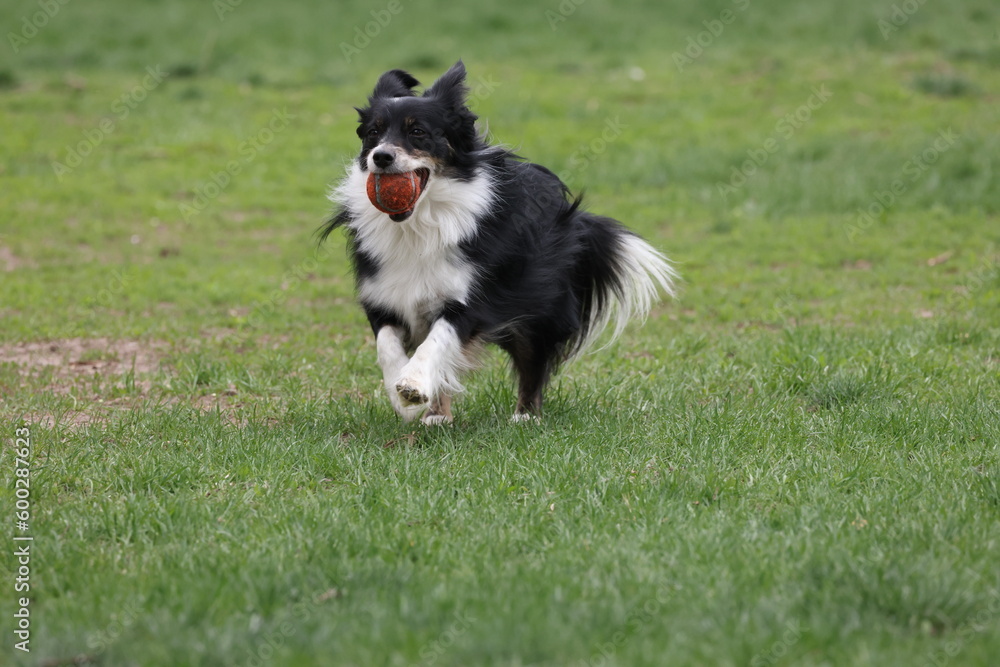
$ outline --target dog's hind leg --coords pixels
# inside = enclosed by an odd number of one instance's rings
[[[519,374],[519,380],[518,399],[512,421],[517,422],[539,420],[541,416],[543,384],[538,381],[535,372],[526,376]]]
[[[550,359],[552,355],[539,346],[528,341],[520,341],[506,348],[512,358],[513,364],[518,380],[518,400],[512,420],[516,422],[538,420],[541,416],[543,392],[551,374],[552,363]]]

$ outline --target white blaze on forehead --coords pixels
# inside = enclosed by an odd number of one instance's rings
[[[374,162],[374,155],[380,152],[389,154],[393,156],[393,161],[385,171],[389,173],[401,173],[423,168],[433,170],[434,163],[427,157],[417,157],[410,154],[397,145],[389,143],[380,143],[370,151],[366,159],[368,171],[382,171]]]

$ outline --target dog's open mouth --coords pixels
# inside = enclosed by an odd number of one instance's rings
[[[430,171],[426,168],[420,168],[412,171],[399,173],[373,172],[369,174],[367,185],[367,194],[372,204],[379,210],[389,215],[390,219],[396,222],[401,222],[407,219],[412,213],[427,184]]]

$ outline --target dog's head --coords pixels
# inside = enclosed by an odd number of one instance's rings
[[[429,181],[439,176],[466,180],[472,178],[478,139],[475,123],[477,116],[466,107],[466,69],[460,60],[419,96],[412,89],[420,84],[413,76],[403,70],[390,70],[380,77],[365,107],[357,109],[359,116],[358,134],[363,144],[357,160],[363,172],[394,173],[414,172],[421,183],[420,192],[425,191]],[[407,214],[393,219],[405,219]]]

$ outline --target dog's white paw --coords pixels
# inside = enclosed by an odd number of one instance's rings
[[[418,418],[424,410],[424,406],[418,405],[400,405],[398,401],[394,401],[393,406],[397,414],[407,423],[411,422]]]
[[[425,425],[432,426],[453,424],[453,419],[450,415],[434,414],[425,414],[421,421]]]
[[[420,383],[413,379],[404,377],[398,380],[395,384],[395,388],[400,401],[403,406],[416,406],[428,404],[430,399],[428,393],[421,388]]]
[[[426,408],[426,405],[404,403],[395,387],[395,382],[386,382],[385,387],[389,401],[394,411],[406,422],[411,422],[422,414]]]
[[[511,418],[511,423],[540,423],[541,419],[540,416],[527,413],[515,413]]]

